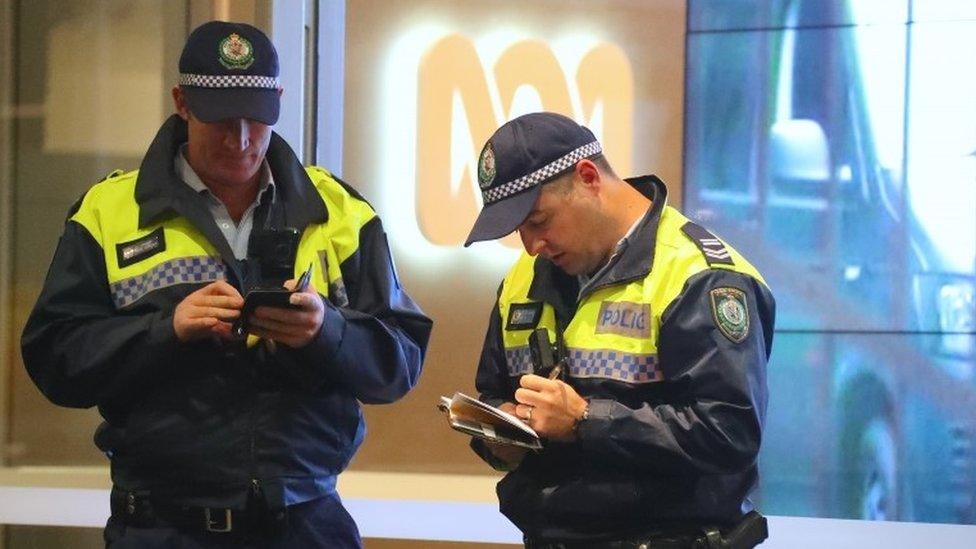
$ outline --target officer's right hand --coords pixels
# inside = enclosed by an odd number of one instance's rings
[[[238,290],[222,279],[208,285],[188,295],[177,306],[174,313],[173,323],[177,338],[184,343],[214,336],[230,340],[232,324],[239,316],[244,301]]]

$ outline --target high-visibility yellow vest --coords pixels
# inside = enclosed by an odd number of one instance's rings
[[[76,211],[70,218],[84,227],[103,250],[108,283],[116,308],[123,309],[153,291],[174,285],[207,283],[226,278],[226,268],[215,246],[185,218],[176,216],[139,228],[139,205],[134,197],[138,171],[124,173],[117,172],[91,188]],[[359,248],[360,228],[377,215],[367,203],[351,195],[325,169],[310,166],[306,171],[330,214],[327,223],[308,225],[301,236],[295,262],[295,277],[312,262],[320,267],[313,270],[312,281],[320,294],[329,295],[338,306],[347,304],[340,265]]]
[[[649,274],[642,279],[601,288],[583,297],[563,334],[569,376],[576,378],[602,378],[637,384],[663,381],[663,374],[657,359],[658,341],[662,315],[681,292],[687,280],[699,272],[711,268],[727,269],[745,274],[765,283],[758,271],[730,246],[724,245],[730,254],[731,264],[708,264],[701,250],[681,229],[689,220],[673,208],[665,206],[661,214],[654,251],[655,265],[669,265],[669,268],[651,268]],[[551,304],[537,302],[527,297],[533,281],[536,258],[523,252],[504,280],[498,302],[503,330],[503,342],[509,375],[514,376],[533,372],[528,339],[534,328],[543,327],[548,330],[550,341],[556,341],[557,328],[555,311]],[[519,323],[521,311],[538,310],[538,322],[533,321],[531,326]]]

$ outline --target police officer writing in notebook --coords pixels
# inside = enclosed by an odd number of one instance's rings
[[[610,167],[594,134],[569,118],[553,113],[534,113],[516,118],[499,128],[481,150],[478,176],[485,204],[466,243],[496,239],[517,230],[525,249],[500,285],[475,380],[482,399],[519,416],[547,442],[539,452],[473,440],[474,450],[495,468],[509,471],[497,487],[501,511],[524,532],[526,548],[660,548],[753,547],[765,537],[765,522],[747,498],[757,482],[757,463],[767,398],[766,367],[773,336],[774,300],[758,271],[731,247],[666,204],[666,186],[654,175],[621,180]],[[539,350],[531,344],[541,329],[559,372],[537,372]]]
[[[366,434],[359,403],[391,403],[417,383],[432,323],[400,288],[380,220],[370,206],[353,190],[321,167],[303,167],[289,146],[271,129],[279,114],[278,56],[262,31],[245,24],[210,22],[191,32],[181,56],[179,85],[172,90],[176,113],[161,126],[138,171],[114,174],[91,188],[70,211],[45,284],[22,336],[23,357],[31,378],[53,403],[74,407],[98,406],[104,421],[95,434],[95,443],[110,458],[113,486],[105,542],[112,548],[194,547],[327,548],[361,547],[358,530],[335,492],[336,481]],[[245,297],[256,288],[273,298],[242,319]]]

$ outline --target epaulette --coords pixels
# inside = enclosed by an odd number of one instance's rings
[[[69,209],[65,219],[65,223],[78,212],[85,197],[90,189],[86,189],[72,205]],[[125,170],[120,169],[116,169],[101,178],[97,183],[100,183],[109,179],[117,177],[126,173]]]
[[[722,242],[706,229],[690,221],[680,229],[699,247],[709,266],[717,264],[734,265],[728,250]]]
[[[328,172],[331,178],[338,182],[342,188],[346,190],[350,195],[358,200],[363,202],[367,204],[371,209],[375,210],[370,202],[363,197],[360,193],[349,184],[334,174],[330,172]]]
[[[99,183],[106,180],[122,175],[126,172],[125,171],[121,169],[116,169],[111,172],[98,181]]]

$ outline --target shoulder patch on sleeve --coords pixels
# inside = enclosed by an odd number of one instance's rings
[[[747,337],[749,332],[749,316],[746,295],[742,290],[731,287],[719,287],[710,290],[710,300],[713,318],[717,326],[724,336],[734,343],[739,343]]]
[[[706,229],[694,223],[689,221],[681,229],[699,248],[703,254],[709,266],[717,264],[734,265],[728,250],[722,242]]]

